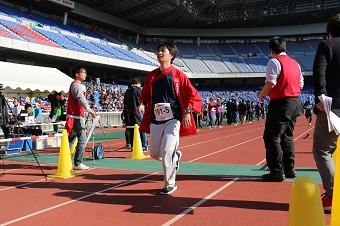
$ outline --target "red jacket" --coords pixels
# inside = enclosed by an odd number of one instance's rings
[[[140,127],[140,131],[143,132],[150,133],[150,126],[152,118],[152,85],[153,83],[169,73],[172,72],[172,78],[174,82],[174,86],[176,95],[180,103],[182,111],[182,117],[184,117],[186,107],[190,107],[196,112],[200,112],[202,105],[202,100],[199,94],[195,88],[191,85],[190,81],[186,75],[172,65],[160,73],[157,77],[155,77],[159,69],[152,70],[147,76],[141,93],[140,99],[139,97],[140,102],[144,101],[146,103],[145,112]],[[193,134],[197,134],[194,118],[191,113],[191,122],[192,126],[186,130],[181,124],[180,132],[180,136],[184,136]]]

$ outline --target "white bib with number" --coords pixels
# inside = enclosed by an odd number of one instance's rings
[[[154,112],[156,121],[164,121],[172,119],[173,117],[172,109],[171,108],[170,103],[156,103],[154,107]]]

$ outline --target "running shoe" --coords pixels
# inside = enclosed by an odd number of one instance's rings
[[[74,170],[87,170],[90,168],[82,163],[81,163],[78,165],[73,167]]]
[[[160,192],[160,194],[165,195],[167,195],[173,193],[176,189],[177,191],[177,185],[173,185],[175,186],[170,187],[172,186],[167,186],[163,187],[163,188]]]

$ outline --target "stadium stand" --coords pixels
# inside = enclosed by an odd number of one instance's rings
[[[231,72],[236,72],[234,73],[239,72],[240,72],[240,71],[232,61],[228,58],[222,58],[223,63],[227,65],[226,66],[230,69]]]
[[[252,53],[254,53],[259,56],[264,55],[255,45],[250,43],[246,44],[242,43],[230,43],[231,48],[233,48],[238,54],[242,56],[247,57],[247,54]]]
[[[238,55],[231,47],[229,44],[218,44],[218,46],[221,50],[223,53],[224,54],[220,56],[222,57],[237,57]]]
[[[137,44],[130,41],[89,31],[88,29],[72,24],[65,25],[55,20],[43,16],[36,13],[29,15],[7,5],[0,4],[0,35],[5,37],[26,40],[32,42],[53,46],[86,53],[91,53],[101,56],[154,66],[158,63],[151,53],[144,53],[150,51],[154,53],[156,47],[159,43],[149,41],[147,45]],[[194,73],[248,73],[253,72],[264,73],[268,59],[263,56],[270,56],[267,42],[245,43],[236,43],[236,42],[221,44],[210,43],[208,44],[186,43],[178,42],[176,44],[180,50],[179,57],[175,60],[174,64],[186,71]],[[314,55],[320,40],[308,40],[301,42],[287,41],[287,52],[292,55],[300,64],[303,71],[310,71],[312,67]],[[249,57],[249,53],[256,55],[256,57]]]
[[[145,44],[138,44],[122,38],[115,38],[111,36],[94,32],[74,24],[69,24],[65,25],[58,21],[41,15],[36,13],[29,15],[7,5],[0,4],[0,36],[24,40],[28,41],[91,54],[137,63],[154,66],[158,65],[155,53],[159,42],[151,41],[145,41]],[[265,73],[269,54],[268,42],[241,43],[242,39],[240,43],[236,42],[228,43],[200,43],[202,44],[177,42],[176,44],[180,50],[179,57],[174,60],[174,65],[180,67],[183,71],[200,74],[254,73],[252,72]],[[257,93],[260,87],[254,86],[234,86],[220,87],[210,86],[206,88],[198,86],[202,97],[219,96],[225,99],[231,98],[242,99],[257,100]],[[311,71],[316,50],[320,40],[306,40],[302,43],[291,41],[287,42],[288,53],[292,55],[300,64],[303,71]],[[312,94],[312,87],[304,87],[302,98]],[[109,85],[103,84],[100,89],[111,89]],[[99,92],[98,90],[93,90],[92,93]],[[250,56],[248,53],[255,54]]]
[[[183,58],[183,60],[186,65],[192,72],[201,73],[211,73],[210,69],[205,65],[203,61],[192,58]]]
[[[303,43],[297,42],[287,41],[287,50],[291,53],[295,55],[299,54],[302,55],[314,54],[316,53],[315,49],[314,49],[306,42],[301,42]]]
[[[229,68],[218,58],[202,58],[203,61],[209,68],[213,73],[229,73],[231,72]]]
[[[259,58],[251,57],[249,58],[244,58],[244,61],[251,67],[254,72],[266,72],[266,68],[268,61],[268,59],[266,58]]]
[[[253,72],[249,66],[250,65],[248,65],[240,58],[230,58],[230,61],[238,68],[240,72]]]
[[[196,55],[200,56],[201,57],[213,57],[217,55],[210,49],[210,47],[206,44],[199,44],[201,45],[193,44],[189,44],[189,45],[194,52],[195,50]]]

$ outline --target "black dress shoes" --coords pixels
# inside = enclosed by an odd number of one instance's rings
[[[272,182],[281,182],[285,179],[285,175],[280,172],[277,173],[273,172],[268,173],[270,174],[266,174],[262,175],[262,179],[263,181]]]
[[[286,178],[293,178],[297,177],[297,173],[295,169],[296,168],[292,168],[290,169],[285,169],[284,172]]]

